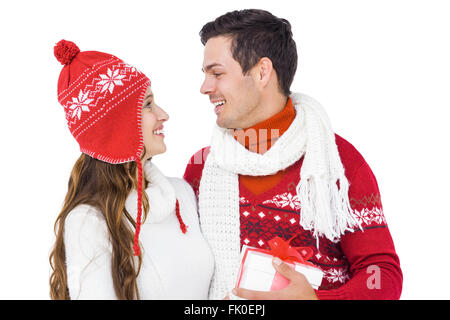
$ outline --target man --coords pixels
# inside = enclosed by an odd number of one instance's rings
[[[206,75],[200,91],[209,97],[217,117],[210,146],[199,151],[191,159],[184,176],[194,189],[198,197],[202,230],[214,253],[216,266],[210,290],[210,299],[222,299],[234,288],[243,244],[268,250],[268,241],[278,236],[286,240],[292,238],[291,246],[309,246],[315,253],[309,261],[322,269],[324,276],[319,288],[314,290],[303,275],[289,268],[287,264],[274,259],[274,268],[291,281],[285,289],[269,292],[259,292],[239,288],[232,291],[235,295],[249,299],[399,299],[402,287],[402,274],[398,257],[384,217],[377,182],[370,168],[358,151],[348,142],[333,132],[325,112],[317,101],[305,95],[291,93],[290,88],[297,66],[297,53],[289,22],[263,10],[243,10],[228,13],[205,25],[199,33],[204,47],[203,71]]]

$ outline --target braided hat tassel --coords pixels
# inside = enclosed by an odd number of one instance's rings
[[[134,255],[139,257],[140,253],[139,240],[139,235],[141,226],[142,206],[142,185],[143,173],[142,164],[139,158],[138,158],[134,161],[137,163],[138,171],[138,178],[137,195],[138,193],[137,202],[137,212],[136,225],[134,243],[133,250],[134,248]]]

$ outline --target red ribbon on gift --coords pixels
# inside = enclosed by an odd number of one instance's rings
[[[309,247],[292,247],[290,244],[291,241],[299,235],[299,233],[297,233],[287,241],[277,236],[270,240],[268,242],[270,249],[269,251],[271,255],[275,256],[286,262],[292,263],[297,262],[307,265],[315,266],[307,261],[313,256],[313,249]]]
[[[270,249],[270,254],[279,258],[285,262],[289,264],[294,264],[294,262],[300,263],[304,265],[315,267],[312,263],[306,261],[311,258],[313,254],[313,249],[309,247],[292,247],[290,244],[291,241],[299,235],[299,233],[297,233],[287,241],[279,237],[278,236],[268,241]],[[273,281],[270,291],[274,291],[283,289],[288,285],[290,281],[278,272],[276,272]]]
[[[249,251],[265,253],[279,258],[289,265],[293,265],[298,263],[315,268],[318,268],[313,264],[306,261],[311,258],[314,252],[312,248],[308,247],[292,247],[289,243],[301,233],[297,233],[287,241],[277,236],[270,240],[268,242],[270,249],[268,250],[255,248],[251,247],[246,250],[242,260],[244,262]],[[275,272],[272,284],[269,291],[280,290],[286,287],[290,281],[278,272]],[[240,287],[241,280],[245,269],[241,263],[236,284],[236,287]]]

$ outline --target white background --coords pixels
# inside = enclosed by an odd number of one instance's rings
[[[167,176],[182,176],[186,163],[194,152],[209,144],[209,136],[215,117],[208,99],[199,92],[203,76],[201,70],[203,51],[198,34],[203,24],[233,9],[262,8],[290,21],[299,52],[299,65],[292,90],[306,93],[321,102],[328,112],[336,132],[348,140],[362,153],[377,177],[387,220],[400,258],[404,276],[403,299],[449,299],[448,255],[449,233],[449,173],[450,43],[450,9],[447,1],[280,1],[126,1],[92,1],[2,1],[0,5],[0,105],[1,168],[0,273],[0,299],[48,299],[49,253],[54,239],[53,224],[62,204],[71,168],[79,155],[78,146],[66,126],[63,111],[56,98],[57,78],[62,67],[53,56],[53,45],[61,39],[74,41],[83,50],[96,50],[113,54],[138,68],[150,77],[156,100],[171,116],[165,128],[168,152],[153,159]]]

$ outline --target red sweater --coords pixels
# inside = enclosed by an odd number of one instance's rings
[[[257,195],[249,191],[240,181],[239,185],[240,195],[240,224],[241,244],[268,249],[267,241],[276,236],[288,239],[299,231],[300,235],[291,242],[291,246],[311,246],[314,250],[314,255],[309,261],[321,268],[324,273],[323,281],[316,293],[319,299],[400,299],[403,278],[398,257],[384,216],[377,182],[369,166],[357,150],[347,141],[336,134],[336,142],[350,187],[349,194],[351,205],[355,215],[361,221],[364,231],[343,234],[339,242],[334,243],[321,236],[318,249],[311,232],[305,230],[299,225],[300,203],[295,188],[299,181],[299,173],[303,158],[285,170],[286,172],[280,181],[273,187]],[[194,154],[185,171],[184,178],[193,188],[197,196],[205,160],[209,151],[209,146]]]

